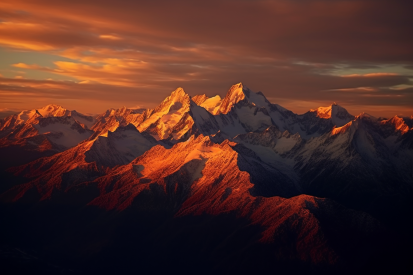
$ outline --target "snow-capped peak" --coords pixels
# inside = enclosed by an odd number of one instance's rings
[[[191,98],[193,102],[194,101],[197,105],[200,105],[208,99],[208,98],[209,97],[204,94],[200,95],[197,95]]]
[[[261,92],[256,93],[252,91],[247,87],[241,83],[237,83],[231,87],[225,97],[222,101],[216,114],[227,114],[231,110],[234,105],[243,100],[247,100],[251,104],[258,107],[269,107],[270,103]]]
[[[334,102],[334,103],[326,107],[319,107],[316,109],[311,109],[310,112],[315,112],[317,113],[317,117],[321,118],[330,119],[338,110],[342,109],[346,110],[344,108],[336,104],[336,102]]]
[[[245,92],[248,88],[244,87],[242,83],[239,83],[232,86],[227,93],[227,94],[223,100],[218,111],[218,114],[226,114],[231,110],[234,105],[240,101],[245,99],[245,95],[244,90]]]
[[[165,139],[173,136],[178,139],[183,135],[184,129],[188,130],[194,122],[187,116],[190,110],[191,102],[190,96],[184,92],[183,88],[179,88],[174,91],[155,109],[151,115],[138,126],[138,129],[141,133],[147,130],[157,139]],[[175,133],[176,127],[177,125],[181,127],[179,133]]]
[[[354,119],[354,116],[350,115],[347,111],[347,110],[335,102],[329,106],[325,107],[320,107],[316,109],[311,109],[310,112],[315,112],[317,117],[325,119],[331,119],[334,124],[338,127],[344,126],[346,124],[350,121]]]
[[[403,134],[407,133],[410,130],[408,125],[406,124],[404,119],[396,115],[396,116],[393,117],[387,120],[384,120],[380,122],[383,125],[391,125],[394,127],[395,131],[398,131],[402,133]]]
[[[44,117],[58,117],[63,116],[66,114],[67,110],[59,105],[51,104],[36,110]]]
[[[165,114],[169,112],[171,108],[172,109],[179,109],[183,107],[189,108],[190,102],[190,96],[187,94],[185,92],[181,87],[179,87],[171,93],[171,95],[166,98],[165,99],[154,111],[154,113],[161,113]]]
[[[30,119],[35,116],[44,117],[56,117],[63,116],[67,115],[68,111],[60,106],[58,105],[53,104],[49,104],[39,109],[26,110],[22,111],[16,115],[16,125],[24,123]]]
[[[369,120],[374,121],[372,120],[377,120],[377,118],[367,113],[364,112],[360,113],[357,117],[356,115],[355,119],[359,119],[361,120],[366,119],[364,120]]]
[[[351,126],[353,123],[353,121],[351,121],[346,124],[340,127],[334,127],[331,132],[331,135],[336,135],[345,133]]]
[[[222,100],[220,96],[218,95],[215,96],[210,98],[208,98],[201,104],[197,104],[204,108],[212,114],[216,115],[215,114],[217,113],[222,102]]]
[[[245,100],[251,105],[256,106],[260,108],[264,108],[269,107],[270,103],[261,92],[256,93],[252,91],[247,87],[240,82],[236,84],[231,86],[226,95],[222,100],[219,95],[209,98],[204,94],[202,95],[197,95],[191,98],[197,105],[204,108],[213,115],[226,114],[231,110],[234,105],[241,101]]]

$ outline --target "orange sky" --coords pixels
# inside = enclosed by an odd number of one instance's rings
[[[37,108],[52,103],[87,113],[99,113],[111,107],[155,107],[173,90],[180,86],[191,95],[202,94],[223,96],[232,84],[242,82],[254,91],[262,91],[272,103],[277,103],[297,113],[302,113],[312,108],[337,102],[355,115],[363,111],[378,116],[413,115],[413,24],[411,1],[367,0],[301,0],[260,1],[244,0],[196,1],[120,1],[2,0],[0,4],[0,111]]]

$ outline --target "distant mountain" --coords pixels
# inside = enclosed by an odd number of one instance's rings
[[[70,111],[57,105],[48,105],[40,109],[36,109],[25,111],[12,115],[0,120],[0,151],[12,157],[4,162],[6,163],[1,162],[0,166],[10,166],[22,164],[42,156],[48,156],[66,150],[91,137],[95,133],[88,128],[94,124],[94,117],[84,115],[75,111]]]

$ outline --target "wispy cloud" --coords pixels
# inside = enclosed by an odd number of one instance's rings
[[[103,0],[82,1],[44,0],[6,0],[0,2],[0,45],[6,50],[48,54],[55,59],[50,65],[21,60],[8,64],[9,68],[17,68],[24,72],[2,78],[0,96],[8,107],[28,105],[31,99],[42,100],[65,100],[71,104],[83,100],[100,102],[93,105],[103,108],[116,102],[129,106],[132,99],[136,105],[152,107],[178,86],[182,86],[190,94],[205,93],[210,96],[217,94],[223,95],[231,84],[242,81],[254,90],[261,90],[269,97],[290,105],[286,107],[298,112],[302,110],[293,102],[309,102],[314,105],[337,101],[344,105],[363,106],[374,104],[385,106],[388,100],[367,100],[365,94],[372,93],[390,96],[392,106],[413,106],[412,94],[406,92],[412,83],[413,67],[413,39],[410,33],[413,22],[410,12],[413,7],[411,1],[370,0],[352,1],[345,0],[327,1],[323,0],[281,1],[216,0],[200,3],[187,0],[127,1],[116,2]],[[386,65],[403,67],[405,71],[378,70]],[[23,76],[36,74],[37,82],[33,79],[13,79]],[[56,80],[40,80],[42,75]],[[74,78],[74,82],[57,80]],[[340,74],[332,73],[340,67]]]

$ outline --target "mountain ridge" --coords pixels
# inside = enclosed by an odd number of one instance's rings
[[[230,87],[225,98],[202,95],[191,97],[181,88],[176,89],[154,109],[112,108],[94,117],[86,116],[57,105],[48,105],[40,110],[25,111],[0,121],[0,153],[4,152],[11,158],[17,152],[28,157],[10,165],[1,163],[1,173],[8,182],[0,188],[0,210],[6,213],[5,229],[12,240],[18,244],[22,228],[31,228],[26,235],[35,248],[52,254],[56,253],[86,270],[115,271],[126,267],[134,270],[135,260],[141,265],[151,262],[152,270],[165,271],[155,262],[161,260],[174,272],[183,267],[182,257],[192,260],[194,266],[206,266],[207,274],[227,274],[231,271],[257,270],[258,262],[262,270],[291,275],[291,271],[353,274],[355,270],[371,269],[380,257],[391,258],[411,243],[408,234],[413,226],[408,218],[412,208],[413,177],[413,129],[409,118],[376,118],[364,113],[354,116],[337,104],[318,108],[299,115],[267,100],[263,93],[255,93],[240,82]],[[407,240],[404,244],[393,240],[395,232]],[[32,237],[40,234],[46,245]]]

